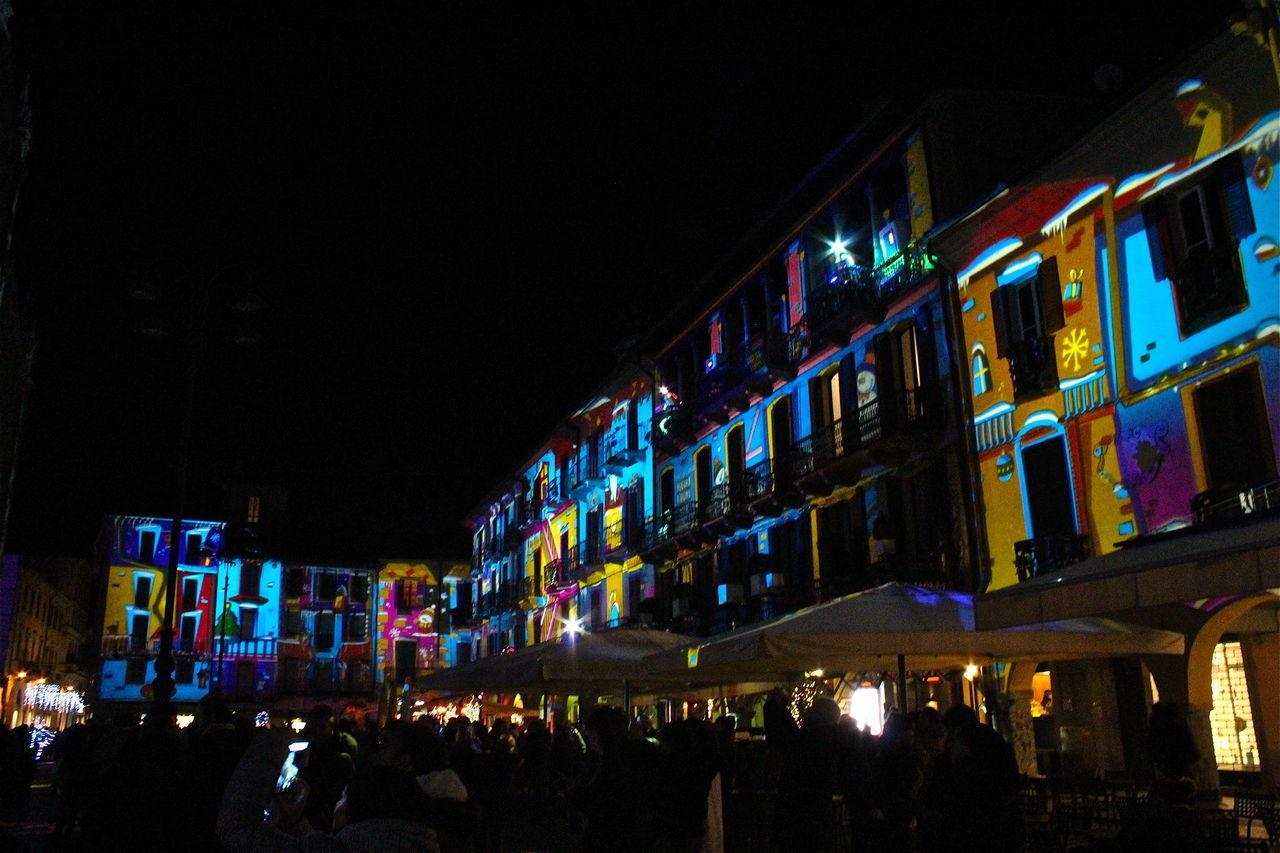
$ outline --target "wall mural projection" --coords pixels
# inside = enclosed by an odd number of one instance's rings
[[[937,248],[957,271],[959,319],[972,362],[971,389],[996,586],[1018,580],[1011,570],[1015,550],[1027,566],[1104,554],[1126,537],[1197,522],[1197,508],[1275,478],[1280,416],[1280,223],[1274,164],[1280,153],[1280,112],[1276,112],[1274,68],[1265,50],[1249,37],[1224,33],[1199,62],[1189,61],[1062,157],[946,233]],[[1006,443],[1038,417],[1051,418],[1065,427],[1064,460],[1047,451],[1032,457],[1010,453]],[[1042,540],[1028,519],[1053,507],[1075,514],[1075,530],[1054,530],[1054,542]],[[1260,462],[1251,470],[1231,460],[1235,449]],[[1055,471],[1067,471],[1071,482],[1051,487]],[[1229,399],[1238,417],[1215,417]]]
[[[175,701],[195,701],[208,690],[215,631],[214,619],[221,587],[218,556],[223,545],[222,522],[183,521],[178,542],[173,543],[170,519],[134,516],[114,516],[107,521],[101,543],[108,576],[103,613],[99,699],[110,702],[141,702],[150,698],[150,682],[155,678],[154,661],[164,620],[167,570],[173,548],[177,548],[178,566],[175,596]]]

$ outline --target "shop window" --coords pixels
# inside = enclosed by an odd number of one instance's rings
[[[1216,645],[1212,662],[1211,683],[1213,705],[1210,714],[1210,725],[1218,768],[1223,771],[1259,771],[1259,754],[1240,642],[1228,641]]]
[[[1188,186],[1180,184],[1144,205],[1142,212],[1150,248],[1154,275],[1157,280],[1170,280],[1174,291],[1181,334],[1186,337],[1244,309],[1249,303],[1239,265],[1237,247],[1241,241],[1254,233],[1255,227],[1240,155],[1236,154],[1220,159],[1205,171],[1199,182]]]

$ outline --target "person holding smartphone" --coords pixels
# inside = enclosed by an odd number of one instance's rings
[[[314,830],[305,820],[300,820],[311,792],[299,765],[311,758],[292,733],[262,729],[237,766],[223,796],[217,823],[219,839],[226,850],[248,850],[274,853],[440,853],[435,833],[425,822],[429,810],[423,793],[411,773],[394,767],[372,766],[354,773],[342,792],[334,814],[333,833]]]

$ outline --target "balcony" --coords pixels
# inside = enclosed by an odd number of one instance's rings
[[[211,655],[215,657],[220,656],[226,660],[239,659],[258,659],[278,656],[278,642],[276,638],[262,638],[248,639],[213,637]]]
[[[1091,555],[1088,535],[1072,534],[1053,534],[1045,536],[1014,542],[1014,561],[1019,581],[1025,581],[1041,575],[1055,575],[1070,565],[1086,559]]]
[[[699,419],[705,422],[714,422],[722,425],[727,424],[733,411],[745,411],[750,405],[750,396],[745,384],[748,375],[745,350],[738,349],[732,352],[715,355],[708,361],[713,365],[700,378],[695,396],[695,410]]]
[[[496,591],[491,591],[481,595],[478,602],[477,615],[482,619],[490,619],[500,615],[506,610],[504,598]]]
[[[537,606],[540,598],[544,595],[544,591],[538,579],[526,576],[519,580],[519,597],[522,607],[528,609]]]
[[[487,540],[484,551],[486,557],[491,560],[496,560],[506,556],[514,549],[514,537],[510,537],[504,532],[493,537]]]
[[[885,393],[859,407],[855,418],[844,418],[829,424],[816,425],[810,436],[796,443],[795,484],[808,496],[826,496],[836,487],[856,484],[866,468],[874,464],[893,465],[905,461],[912,453],[929,447],[934,439],[934,428],[938,422],[939,398],[933,388],[918,388]]]
[[[560,477],[554,477],[536,485],[529,497],[524,503],[524,508],[519,526],[519,530],[523,533],[527,532],[543,520],[544,511],[556,511],[565,501],[563,486]]]
[[[1280,511],[1280,480],[1274,480],[1267,483],[1250,487],[1230,486],[1221,487],[1197,494],[1191,501],[1191,509],[1196,515],[1197,523],[1202,524],[1229,521],[1256,514]]]
[[[753,516],[747,505],[745,484],[725,483],[712,488],[710,498],[704,503],[701,514],[703,531],[718,537],[730,536],[738,530],[749,528],[753,522]]]
[[[704,528],[706,504],[694,500],[676,506],[671,513],[671,530],[673,537],[678,545],[688,550],[696,550],[716,540],[717,536]]]
[[[604,468],[598,448],[583,450],[569,461],[569,480],[571,484],[569,494],[573,497],[580,499],[594,489],[603,487],[607,483],[608,475]]]
[[[642,543],[642,531],[638,524],[628,522],[626,515],[606,527],[604,539],[604,556],[610,562],[621,563],[638,552]]]
[[[749,511],[755,515],[765,517],[779,517],[785,509],[803,506],[804,496],[794,484],[794,458],[790,455],[784,455],[760,463],[747,469],[745,479],[745,500]]]
[[[854,329],[863,324],[875,325],[884,320],[891,300],[921,281],[932,268],[932,262],[922,246],[913,244],[875,268],[844,264],[836,269],[825,285],[815,288],[807,297],[807,325],[816,339],[834,346],[847,344]]]
[[[621,430],[612,433],[607,437],[602,447],[603,463],[603,468],[606,474],[621,475],[631,466],[644,460],[646,455],[645,448],[638,436],[629,438],[627,431]]]
[[[1007,351],[1014,387],[1015,402],[1024,402],[1058,390],[1059,382],[1053,334],[1021,339],[1011,343]]]
[[[650,563],[663,563],[675,558],[678,554],[679,548],[674,539],[674,531],[670,512],[665,512],[647,519],[639,552],[642,559]]]
[[[696,440],[696,431],[693,417],[688,408],[682,403],[670,400],[654,415],[651,442],[655,450],[671,455],[677,454],[693,444]]]

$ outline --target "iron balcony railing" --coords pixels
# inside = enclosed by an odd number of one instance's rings
[[[213,637],[211,655],[228,659],[241,658],[263,658],[277,656],[277,640],[273,638],[262,638],[248,639]]]
[[[568,472],[571,488],[576,489],[595,486],[602,482],[606,477],[601,450],[598,445],[594,453],[587,449],[580,450],[579,454],[569,460]]]
[[[1280,480],[1273,480],[1266,483],[1249,487],[1229,486],[1212,489],[1198,494],[1192,499],[1191,508],[1196,515],[1198,523],[1207,523],[1254,514],[1280,510]]]
[[[1077,534],[1052,534],[1014,542],[1014,561],[1019,581],[1025,581],[1038,576],[1057,574],[1068,566],[1086,559],[1090,556],[1088,536]]]
[[[746,351],[740,348],[731,352],[714,355],[715,366],[703,373],[699,380],[695,397],[695,408],[700,412],[719,405],[729,393],[741,387],[744,380],[749,373],[746,363]]]
[[[558,477],[553,477],[542,483],[537,484],[529,493],[523,504],[520,527],[524,529],[543,520],[543,510],[555,510],[565,502],[565,495],[562,480]]]
[[[810,328],[819,328],[842,317],[849,317],[856,320],[875,321],[882,317],[889,301],[898,294],[912,287],[926,276],[933,266],[930,256],[922,244],[913,244],[874,268],[849,264],[838,266],[825,284],[814,289],[806,299],[807,317]]]
[[[1014,386],[1015,400],[1029,399],[1058,389],[1059,381],[1053,334],[1048,335],[1028,337],[1010,344],[1007,351]]]
[[[857,449],[872,445],[883,439],[931,425],[933,421],[936,397],[929,387],[885,393],[859,406],[856,415],[856,422],[843,418],[827,424],[815,425],[810,437],[797,443],[798,453],[794,454],[796,476],[801,476]]]
[[[645,443],[638,430],[634,436],[630,435],[627,430],[618,429],[609,433],[601,443],[601,457],[603,461],[603,467],[623,468],[640,461],[644,458]]]
[[[747,490],[744,482],[728,482],[712,487],[710,494],[702,507],[700,514],[700,520],[720,518],[735,513],[746,511],[747,497]]]

